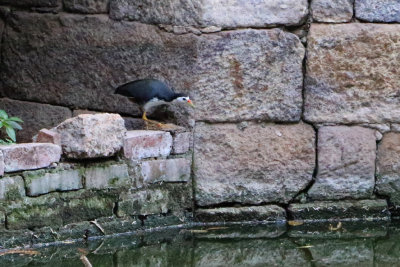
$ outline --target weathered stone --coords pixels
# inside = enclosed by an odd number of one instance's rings
[[[0,151],[2,151],[4,158],[5,172],[12,172],[20,170],[26,170],[42,168],[47,167],[51,164],[60,160],[61,154],[61,147],[53,144],[45,143],[26,143],[22,144],[17,144],[0,146]]]
[[[304,124],[289,125],[261,124],[248,123],[244,128],[238,129],[240,125],[228,124],[209,125],[204,123],[197,123],[195,131],[195,159],[194,166],[196,190],[196,201],[198,205],[203,206],[229,202],[237,202],[249,204],[258,204],[264,202],[273,202],[286,203],[290,200],[311,181],[315,163],[315,133],[311,126]]]
[[[224,32],[213,35],[206,35],[199,44],[202,49],[198,51],[199,66],[196,72],[199,78],[195,83],[191,85],[193,98],[196,102],[196,120],[208,121],[212,122],[229,121],[235,122],[245,120],[297,121],[300,119],[302,102],[302,62],[304,55],[304,48],[297,36],[277,29],[271,30],[243,30]],[[255,45],[249,46],[249,42]]]
[[[170,133],[161,131],[153,131],[137,130],[135,131],[128,131],[125,136],[124,141],[123,147],[125,157],[131,159],[140,159],[152,157],[165,157],[169,155],[171,151],[172,145],[172,137]]]
[[[109,0],[63,0],[64,6],[64,8],[68,11],[80,13],[94,14],[95,13],[108,13],[108,10]]]
[[[141,163],[141,175],[142,173],[144,183],[151,184],[149,183],[164,182],[185,182],[189,181],[191,172],[191,161],[187,159],[183,158],[177,158],[175,159],[155,160],[149,161],[145,161]]]
[[[111,188],[128,187],[132,185],[132,182],[128,172],[128,166],[125,164],[95,164],[97,165],[92,165],[85,168],[84,174],[85,178],[85,188],[90,189],[104,189]]]
[[[377,166],[376,190],[380,195],[384,195],[390,197],[390,202],[396,206],[400,207],[400,133],[395,133],[392,132],[384,134],[383,138],[378,147]]]
[[[124,121],[119,114],[115,114],[102,113],[100,114],[83,114],[65,121],[51,130],[57,131],[61,136],[61,143],[64,155],[69,158],[88,158],[109,157],[114,155],[121,149],[126,129],[124,126]]]
[[[173,137],[173,141],[172,154],[181,154],[185,153],[189,151],[191,134],[190,132],[185,132],[181,133],[176,133]]]
[[[338,0],[334,1],[328,0],[313,0],[311,4],[311,8],[312,16],[315,21],[322,22],[332,22],[336,23],[343,22],[348,22],[352,19],[353,15],[353,10],[354,0]]]
[[[61,146],[61,135],[58,133],[57,132],[46,129],[41,129],[38,134],[36,138],[36,142],[39,143],[50,143]]]
[[[170,213],[177,215],[183,216],[184,210],[188,209],[192,207],[192,189],[190,185],[184,184],[163,184],[162,187],[141,189],[142,190],[132,190],[131,192],[123,193],[121,196],[121,200],[118,205],[117,213],[118,217],[137,215],[163,214]]]
[[[116,201],[116,197],[107,196],[82,190],[74,192],[52,193],[32,198],[28,197],[23,198],[22,201],[11,203],[7,209],[7,225],[9,229],[19,229],[36,228],[46,226],[59,226],[74,222],[85,221],[91,220],[102,217],[111,216],[113,213],[114,202]]]
[[[156,26],[130,22],[122,22],[110,20],[107,15],[81,16],[63,13],[58,15],[15,12],[10,16],[2,48],[2,70],[0,77],[3,82],[4,95],[17,99],[31,100],[93,110],[104,110],[138,116],[142,115],[137,105],[132,103],[125,97],[113,93],[118,85],[144,77],[153,77],[162,80],[180,92],[189,92],[197,107],[195,113],[189,108],[173,105],[187,121],[194,121],[187,117],[196,116],[196,120],[215,121],[232,121],[257,119],[283,121],[298,121],[301,116],[304,48],[296,36],[278,29],[264,30],[248,29],[222,32],[197,36],[193,34],[177,35],[163,31]]]
[[[13,176],[11,177],[5,177],[0,179],[0,200],[15,200],[25,196],[25,189],[24,180],[19,176]]]
[[[306,120],[318,123],[324,122],[339,123],[377,123],[400,122],[400,107],[398,103],[400,81],[398,77],[400,63],[397,59],[398,51],[394,44],[400,41],[400,25],[351,23],[334,25],[320,24],[313,24],[308,35],[307,58],[307,69],[305,83],[305,96],[304,115]]]
[[[56,7],[60,4],[60,0],[17,0],[19,1],[13,0],[0,0],[0,4],[7,5],[17,6],[26,7]]]
[[[228,2],[221,0],[193,0],[189,1],[175,0],[166,0],[162,2],[155,0],[136,1],[120,0],[112,0],[110,6],[110,16],[115,19],[124,19],[135,20],[149,24],[167,24],[193,26],[202,27],[211,26],[219,26],[225,28],[254,27],[260,27],[276,25],[298,25],[304,20],[308,12],[308,4],[306,0],[260,1],[253,0],[247,1],[232,1]]]
[[[355,8],[356,18],[362,20],[370,22],[400,22],[400,2],[397,0],[355,0]]]
[[[5,167],[4,161],[4,157],[2,152],[0,150],[0,176],[3,176]]]
[[[318,170],[315,182],[307,194],[313,199],[325,200],[336,199],[351,198],[358,199],[371,197],[375,183],[375,173],[376,143],[375,130],[356,126],[352,127],[342,126],[321,127],[318,132]]]
[[[372,218],[375,219],[379,219],[390,220],[390,214],[386,200],[377,199],[379,200],[364,200],[354,201],[348,200],[332,202],[334,201],[324,201],[301,204],[290,204],[288,208],[289,216],[295,220],[303,220],[307,221],[318,220],[327,220],[350,219],[362,219],[367,220]]]
[[[15,116],[20,118],[25,122],[21,123],[23,130],[17,132],[17,142],[31,142],[33,137],[40,129],[45,128],[51,128],[65,120],[71,117],[71,112],[67,107],[54,106],[46,104],[33,103],[29,102],[8,99],[6,98],[0,98],[0,107],[6,111],[10,116]]]
[[[271,205],[269,206],[254,206],[250,207],[230,208],[199,209],[196,210],[196,219],[202,222],[228,222],[251,221],[286,221],[286,214],[285,209],[275,205]]]
[[[108,15],[85,16],[69,14],[62,14],[58,15],[21,12],[14,12],[10,18],[10,23],[4,39],[7,44],[2,45],[6,59],[3,63],[4,70],[1,74],[4,85],[4,94],[14,98],[59,104],[76,108],[111,111],[137,116],[142,115],[137,105],[132,104],[126,97],[113,94],[117,86],[129,81],[145,77],[154,77],[167,81],[173,81],[189,73],[189,67],[193,65],[196,46],[195,36],[181,36],[176,40],[176,35],[162,32],[156,26],[127,22],[117,22],[109,19]],[[179,88],[185,88],[184,84],[193,84],[185,78],[177,84]],[[40,58],[41,64],[36,64]],[[25,69],[24,75],[20,70]]]
[[[45,171],[46,170],[30,171],[24,172],[23,175],[28,196],[36,196],[56,191],[68,191],[82,189],[83,187],[82,182],[82,178],[79,170],[70,170],[57,169],[53,170]]]

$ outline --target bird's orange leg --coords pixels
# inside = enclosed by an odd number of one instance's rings
[[[147,131],[148,129],[148,124],[150,123],[155,124],[159,127],[160,127],[161,129],[164,124],[153,120],[148,119],[146,115],[146,112],[143,112],[142,118],[145,122],[146,128]]]
[[[142,117],[143,121],[144,120],[146,128],[147,131],[148,129],[148,121],[149,121],[146,115],[146,111],[144,111]]]

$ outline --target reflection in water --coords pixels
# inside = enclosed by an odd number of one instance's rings
[[[0,254],[0,266],[84,266],[79,258],[82,251],[87,251],[87,257],[94,267],[108,266],[255,266],[383,266],[398,266],[400,261],[400,222],[389,223],[385,222],[356,223],[344,222],[340,229],[329,227],[329,223],[319,224],[309,224],[286,228],[286,225],[273,225],[213,227],[205,227],[193,229],[170,229],[166,231],[132,236],[121,236],[117,238],[110,238],[66,246],[50,247],[39,249],[40,255],[30,254],[21,255],[17,254]]]

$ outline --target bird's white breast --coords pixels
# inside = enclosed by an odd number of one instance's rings
[[[157,98],[154,98],[152,99],[145,104],[143,108],[144,108],[145,111],[147,111],[151,108],[157,106],[165,104],[168,104],[168,102],[161,100]]]

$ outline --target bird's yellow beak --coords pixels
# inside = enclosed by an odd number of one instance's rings
[[[187,103],[194,108],[195,108],[195,106],[191,100],[189,100],[191,99],[187,100]]]

